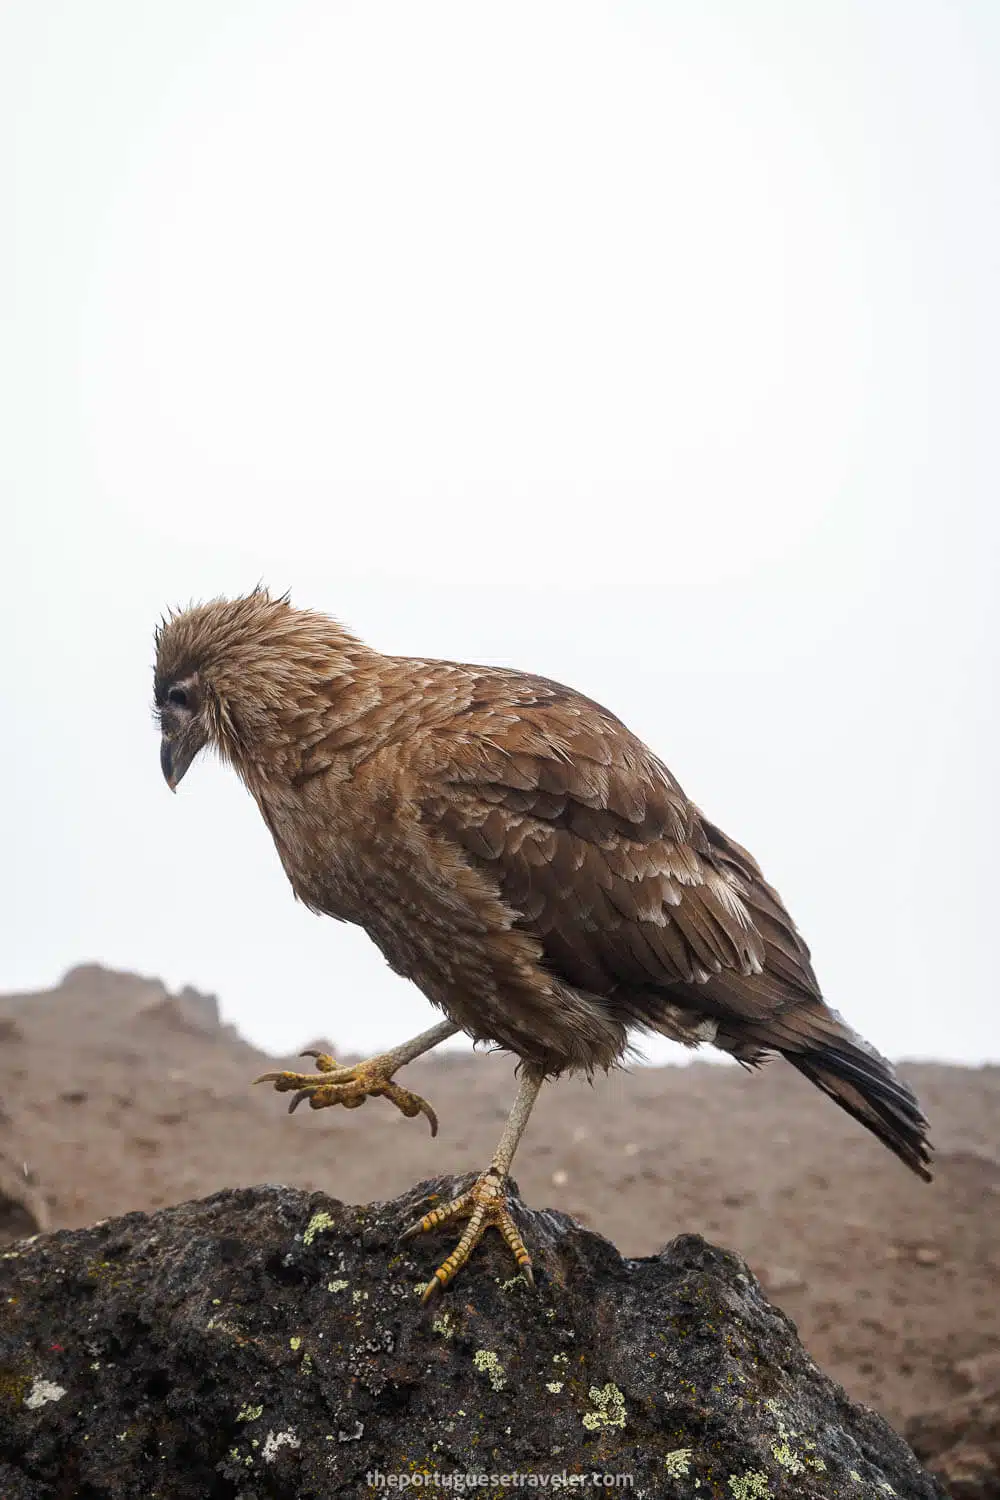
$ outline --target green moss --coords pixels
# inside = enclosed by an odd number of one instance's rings
[[[0,1399],[4,1399],[20,1405],[31,1383],[29,1375],[21,1370],[8,1368],[0,1369]]]

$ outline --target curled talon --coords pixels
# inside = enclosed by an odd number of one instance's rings
[[[333,1057],[327,1054],[314,1049],[305,1049],[298,1055],[302,1057],[313,1057],[316,1061],[317,1069],[324,1072],[337,1071],[338,1065]]]
[[[277,1092],[296,1091],[288,1107],[291,1114],[306,1099],[312,1109],[320,1109],[338,1104],[351,1109],[357,1108],[369,1097],[386,1097],[405,1117],[412,1118],[421,1113],[428,1118],[432,1136],[436,1136],[438,1129],[437,1116],[430,1104],[420,1096],[395,1083],[391,1075],[400,1064],[393,1054],[346,1067],[339,1067],[330,1055],[310,1049],[300,1055],[314,1057],[317,1062],[317,1074],[305,1074],[282,1070],[268,1072],[255,1079],[254,1083],[271,1082]]]

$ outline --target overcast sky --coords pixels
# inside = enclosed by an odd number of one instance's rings
[[[426,1001],[388,969],[364,935],[297,907],[255,807],[232,775],[201,761],[172,798],[162,782],[150,713],[152,626],[166,605],[267,584],[336,615],[383,650],[523,666],[571,683],[610,706],[653,746],[709,815],[754,852],[808,938],[828,999],[889,1054],[971,1060],[1000,1056],[996,973],[998,428],[1000,321],[1000,9],[995,0],[721,0],[339,3],[334,0],[7,0],[0,8],[0,478],[4,500],[0,990],[42,987],[89,959],[218,992],[226,1017],[263,1046],[288,1050],[322,1034],[351,1049],[381,1048],[431,1024]]]

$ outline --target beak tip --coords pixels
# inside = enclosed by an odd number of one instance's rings
[[[173,761],[172,747],[165,737],[161,742],[160,755],[160,764],[163,777],[171,791],[175,792],[177,783]]]

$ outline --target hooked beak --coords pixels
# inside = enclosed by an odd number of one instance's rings
[[[162,773],[169,788],[175,791],[190,765],[199,746],[186,740],[173,742],[165,735],[161,738],[160,761]]]

